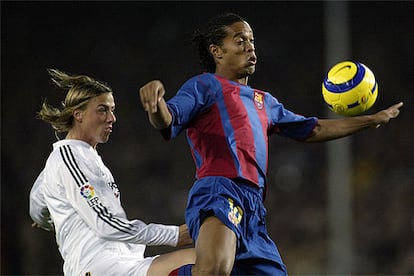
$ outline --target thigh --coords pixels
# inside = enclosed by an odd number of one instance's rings
[[[218,218],[211,216],[205,219],[202,224],[199,231],[199,235],[196,243],[197,265],[203,267],[216,266],[230,271],[235,259],[237,241],[235,233],[225,225]]]
[[[194,248],[189,248],[187,249],[183,249],[172,252],[171,253],[163,254],[155,258],[149,268],[147,275],[148,276],[168,275],[171,271],[177,268],[187,264],[195,264],[195,252]]]

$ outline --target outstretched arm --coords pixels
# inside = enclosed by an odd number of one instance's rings
[[[371,128],[377,128],[384,124],[388,123],[392,119],[397,117],[400,113],[400,109],[404,104],[401,102],[386,109],[371,115],[365,115],[352,117],[348,118],[338,119],[319,119],[317,124],[314,129],[312,135],[304,142],[320,142],[332,140],[343,137],[351,135],[355,133],[364,129]]]
[[[140,99],[145,111],[147,111],[150,123],[157,129],[162,129],[166,128],[170,125],[172,121],[172,117],[165,102],[164,98],[165,90],[163,85],[159,80],[154,80],[141,87],[139,91]]]

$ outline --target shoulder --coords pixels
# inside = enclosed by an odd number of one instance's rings
[[[67,160],[71,158],[81,159],[86,158],[90,158],[92,147],[88,144],[85,142],[78,140],[63,140],[56,142],[53,146],[53,151],[51,155],[51,158],[59,158],[65,160]]]
[[[89,167],[97,162],[91,162],[96,159],[98,155],[94,152],[95,150],[88,144],[82,141],[76,140],[62,140],[57,142],[53,146],[53,150],[48,159],[47,164],[50,167],[57,169],[64,167],[72,171],[77,171],[82,168]]]
[[[183,86],[184,89],[189,88],[195,89],[198,90],[207,90],[217,85],[219,85],[219,82],[214,74],[210,73],[203,73],[192,77],[185,82]]]

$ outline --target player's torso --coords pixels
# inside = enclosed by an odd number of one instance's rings
[[[246,176],[250,180],[262,182],[257,175],[259,174],[263,176],[267,166],[267,144],[268,140],[267,133],[270,121],[267,112],[265,100],[266,93],[216,76],[209,88],[209,93],[213,99],[205,102],[211,103],[198,115],[189,126],[187,133],[196,163],[200,163],[198,176],[207,175],[214,175],[224,171],[233,171],[228,174],[234,177]]]
[[[95,202],[101,202],[108,208],[111,213],[116,214],[122,217],[126,217],[125,213],[120,204],[119,198],[120,194],[113,177],[110,171],[103,163],[100,157],[96,153],[80,148],[75,145],[64,145],[55,149],[50,156],[45,168],[45,183],[47,187],[45,195],[51,215],[57,229],[56,239],[63,258],[70,263],[85,263],[89,258],[93,258],[93,252],[98,252],[104,248],[108,243],[99,238],[85,221],[78,213],[77,208],[91,208]],[[77,178],[77,181],[65,181],[69,177],[61,172],[68,169],[71,170],[71,176]],[[74,202],[77,200],[88,204],[82,204]],[[69,154],[62,154],[64,148]]]

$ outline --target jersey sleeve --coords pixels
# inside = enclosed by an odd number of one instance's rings
[[[178,91],[174,97],[167,101],[167,106],[172,116],[172,122],[169,128],[162,130],[161,133],[166,140],[174,139],[176,137],[185,129],[198,114],[209,107],[212,103],[215,91],[214,86],[214,80],[211,74],[203,74],[194,77],[186,81]]]
[[[76,212],[89,227],[100,237],[104,239],[135,243],[149,245],[163,245],[176,246],[178,239],[178,226],[171,226],[159,224],[147,224],[137,219],[132,220],[128,220],[124,210],[107,182],[114,181],[109,171],[103,171],[94,164],[94,159],[89,160],[78,154],[68,146],[61,151],[61,157],[63,161],[59,176],[59,181],[64,183],[65,194],[69,202]]]
[[[317,123],[318,118],[314,117],[306,117],[295,113],[287,109],[274,97],[270,96],[270,108],[271,126],[270,133],[274,133],[283,136],[302,141],[309,137]]]
[[[43,170],[36,179],[31,189],[29,199],[29,214],[33,221],[37,224],[43,229],[47,231],[51,231],[54,230],[53,220],[52,220],[48,209],[46,203],[44,195],[44,186],[43,184],[44,174]]]

